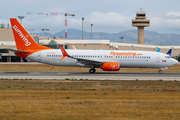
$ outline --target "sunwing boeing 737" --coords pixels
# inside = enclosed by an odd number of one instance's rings
[[[30,35],[19,22],[16,18],[10,18],[13,33],[17,49],[8,49],[14,52],[18,56],[24,58],[28,60],[52,65],[63,66],[85,67],[90,68],[89,72],[91,73],[95,73],[95,68],[100,68],[104,71],[119,71],[121,67],[122,68],[126,67],[131,68],[160,68],[158,72],[162,73],[161,69],[166,69],[171,66],[175,65],[179,62],[170,56],[166,54],[158,52],[145,51],[115,50],[65,50],[60,44],[60,49],[54,49],[37,44]]]

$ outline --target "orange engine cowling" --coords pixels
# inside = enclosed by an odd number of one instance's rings
[[[105,71],[119,71],[120,69],[120,64],[117,62],[109,62],[107,63],[103,63],[102,66],[102,70]]]

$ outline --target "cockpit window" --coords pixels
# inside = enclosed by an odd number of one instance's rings
[[[165,56],[165,58],[172,58],[172,56]]]

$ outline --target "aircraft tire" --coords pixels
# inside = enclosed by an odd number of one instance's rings
[[[89,73],[95,73],[96,70],[95,69],[91,69],[90,68]]]
[[[160,74],[162,74],[162,71],[160,70],[157,72]]]

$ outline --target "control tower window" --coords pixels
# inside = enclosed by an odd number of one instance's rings
[[[137,17],[145,17],[145,14],[137,14]]]

